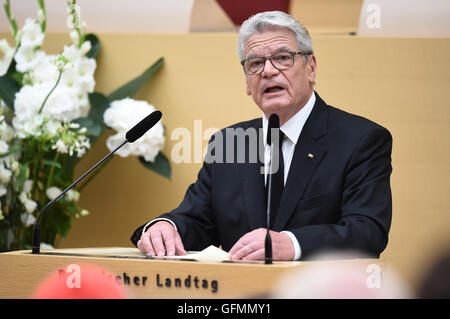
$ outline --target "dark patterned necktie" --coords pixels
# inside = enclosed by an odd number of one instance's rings
[[[273,147],[278,147],[279,157],[279,166],[278,164],[279,169],[272,175],[271,195],[270,224],[271,228],[272,228],[280,203],[282,195],[284,188],[284,162],[282,150],[282,145],[284,134],[280,129],[279,132],[279,139]],[[265,190],[266,200],[266,204],[267,206],[268,192],[268,183],[267,181]],[[277,160],[276,158],[273,160]],[[270,134],[270,132],[267,133]]]

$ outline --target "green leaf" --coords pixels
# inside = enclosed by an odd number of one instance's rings
[[[166,156],[160,152],[155,159],[154,163],[146,161],[143,157],[139,157],[139,160],[141,164],[145,167],[150,170],[152,170],[164,177],[170,179],[171,175],[171,168],[170,163]]]
[[[71,217],[62,211],[58,211],[54,213],[53,212],[52,220],[53,218],[52,224],[53,222],[56,227],[57,233],[61,235],[62,237],[66,237],[71,227]]]
[[[44,159],[42,161],[45,165],[49,166],[53,166],[60,169],[62,168],[62,165],[59,163],[52,160]]]
[[[82,127],[86,127],[87,131],[86,135],[91,136],[95,138],[99,137],[102,132],[102,128],[100,124],[95,121],[91,119],[86,117],[87,118],[78,118],[72,121],[74,123],[78,123]]]
[[[151,66],[139,76],[128,82],[107,96],[108,100],[111,101],[123,99],[127,97],[131,98],[135,96],[138,91],[151,77],[163,64],[164,60],[165,59],[161,58]]]
[[[99,52],[100,48],[100,42],[98,38],[95,34],[89,33],[91,34],[87,34],[85,38],[85,41],[90,41],[91,45],[91,49],[89,51],[86,55],[87,57],[92,58],[96,58]]]
[[[20,194],[23,190],[24,183],[26,178],[26,175],[29,163],[25,163],[20,166],[20,167],[18,179],[17,184],[18,182],[18,191]]]
[[[14,110],[14,104],[15,94],[20,90],[20,86],[18,82],[16,80],[9,76],[5,75],[0,77],[0,97],[11,110]]]
[[[109,106],[109,101],[103,93],[93,92],[95,93],[90,93],[88,96],[91,107],[88,117],[89,118],[95,121],[101,125],[103,129],[106,128],[103,121],[103,115],[106,110]]]
[[[67,202],[65,207],[66,209],[72,216],[76,216],[78,214],[78,210],[76,206],[71,202]]]

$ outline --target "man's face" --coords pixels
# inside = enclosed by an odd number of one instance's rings
[[[313,91],[313,84],[315,79],[316,63],[314,56],[308,58],[305,64],[302,55],[294,55],[294,64],[291,68],[284,70],[279,70],[274,68],[270,60],[266,60],[263,72],[258,75],[246,75],[247,90],[247,94],[252,96],[255,102],[268,118],[275,112],[280,118],[280,125],[283,124],[303,107],[307,102]],[[291,30],[283,28],[277,28],[260,33],[252,34],[246,39],[244,57],[266,57],[280,52],[284,52],[288,51],[295,52],[299,50],[294,34]]]

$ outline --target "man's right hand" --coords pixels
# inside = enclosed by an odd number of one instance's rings
[[[180,236],[173,225],[166,221],[158,221],[147,229],[145,233],[143,233],[140,239],[137,244],[138,249],[145,254],[151,254],[154,256],[162,256],[185,255],[187,254],[185,250]]]

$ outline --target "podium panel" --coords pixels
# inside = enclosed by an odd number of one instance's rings
[[[88,249],[57,249],[44,251],[39,255],[34,255],[29,251],[19,251],[0,254],[0,298],[30,298],[36,287],[52,272],[56,270],[63,272],[67,270],[69,265],[78,264],[94,264],[108,271],[114,276],[109,278],[124,286],[131,298],[171,298],[175,299],[216,298],[244,298],[263,297],[273,289],[282,276],[292,271],[307,269],[317,263],[322,263],[326,261],[314,262],[303,261],[283,262],[275,262],[269,266],[258,261],[246,263],[242,262],[216,262],[175,259],[151,259],[144,256],[135,248],[90,248]],[[350,260],[329,261],[325,263],[333,263],[357,265],[362,272],[366,272],[368,265],[376,264],[383,268],[383,263],[377,259],[354,259]]]

